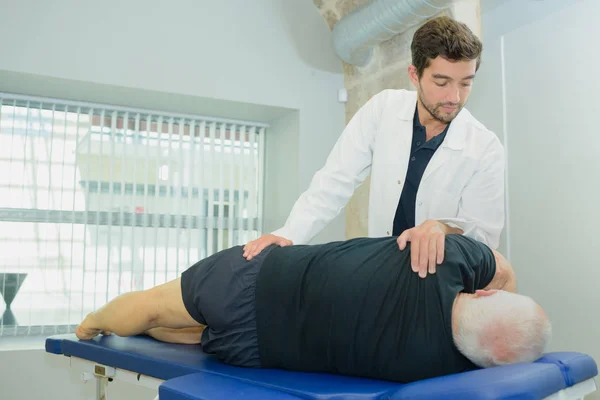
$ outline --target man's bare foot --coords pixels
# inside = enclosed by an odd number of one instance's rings
[[[101,334],[110,336],[111,332],[104,330],[96,328],[97,325],[94,323],[94,319],[93,314],[89,314],[79,326],[77,326],[75,333],[77,337],[81,340],[90,340],[96,336]]]

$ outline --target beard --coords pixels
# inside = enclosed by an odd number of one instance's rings
[[[419,94],[419,97],[423,106],[433,118],[442,123],[448,124],[457,116],[464,106],[464,104],[458,103],[449,103],[451,102],[439,103],[432,105],[425,101],[422,95],[422,90]],[[442,110],[441,108],[445,106],[453,106],[457,109],[449,113]]]

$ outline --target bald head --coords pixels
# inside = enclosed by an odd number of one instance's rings
[[[543,309],[529,297],[514,293],[504,291],[488,292],[486,296],[474,295],[460,295],[453,313],[454,340],[459,350],[474,363],[482,368],[522,362],[533,362],[543,354],[551,336],[551,325]]]

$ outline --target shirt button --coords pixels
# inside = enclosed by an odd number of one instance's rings
[[[418,204],[418,206],[422,206],[423,202],[422,204],[422,201],[419,201]]]
[[[402,182],[403,181],[399,180],[396,182],[400,185]]]
[[[390,235],[390,233],[391,232],[387,231],[387,235]]]
[[[419,141],[415,144],[417,144],[417,146],[421,145],[421,142]]]
[[[415,161],[416,158],[413,156],[411,159],[411,161]]]

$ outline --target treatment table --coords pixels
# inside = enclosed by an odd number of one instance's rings
[[[209,400],[222,399],[333,400],[349,399],[353,400],[488,399],[580,399],[597,390],[595,381],[598,371],[596,362],[590,356],[574,352],[560,352],[548,353],[534,363],[518,364],[478,370],[405,384],[337,375],[293,372],[280,370],[243,368],[226,365],[202,351],[201,345],[187,345],[163,343],[146,336],[122,338],[115,335],[97,337],[90,341],[79,341],[74,334],[52,336],[46,339],[46,352],[70,357],[71,368],[79,368],[85,381],[96,380],[96,399],[106,399],[107,382],[118,379],[157,390],[157,400]]]

